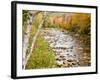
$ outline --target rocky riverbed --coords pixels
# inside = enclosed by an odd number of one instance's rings
[[[53,28],[45,28],[44,30],[43,28],[42,34],[41,34],[43,38],[47,41],[50,48],[51,49],[55,52],[55,64],[59,67],[77,67],[82,65],[85,66],[86,66],[91,63],[89,61],[88,59],[88,63],[85,65],[83,65],[84,61],[82,61],[83,59],[81,54],[85,52],[81,52],[84,51],[83,47],[79,45],[78,40],[74,39],[76,38],[74,37],[73,36],[68,33],[70,32],[61,29]],[[87,54],[86,52],[85,55]]]

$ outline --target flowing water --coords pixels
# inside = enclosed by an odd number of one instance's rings
[[[79,41],[74,38],[76,37],[74,37],[71,35],[70,35],[68,31],[65,31],[61,29],[53,28],[45,28],[42,33],[41,35],[42,35],[44,39],[48,42],[49,47],[55,52],[55,64],[59,67],[74,67],[83,66],[87,66],[91,63],[88,62],[90,61],[89,59],[87,64],[86,65],[84,61],[82,61],[83,59],[83,55],[80,54],[84,53],[86,54],[88,53],[84,52],[84,47],[83,47],[77,42]]]

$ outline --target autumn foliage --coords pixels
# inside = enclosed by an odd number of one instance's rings
[[[90,28],[91,24],[90,26],[91,21],[91,19],[90,21],[91,15],[88,13],[67,13],[61,14],[63,13],[55,13],[53,16],[51,13],[51,15],[47,17],[44,23],[44,27],[59,27],[73,32],[77,33],[86,34],[90,34]],[[58,14],[60,15],[58,16],[57,14]]]

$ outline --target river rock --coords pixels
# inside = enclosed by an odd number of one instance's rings
[[[64,63],[64,67],[68,67],[68,61],[66,60],[64,60],[63,65]]]
[[[63,65],[63,61],[56,61],[56,63],[58,66],[62,66]]]

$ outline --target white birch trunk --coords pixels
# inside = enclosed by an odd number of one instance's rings
[[[25,65],[24,67],[25,63],[25,60],[27,47],[28,42],[29,38],[30,28],[31,30],[30,20],[30,16],[27,17],[29,17],[26,23],[26,28],[23,41],[23,48],[22,46],[23,50],[22,49],[23,53],[23,59],[22,57],[23,61],[23,69],[25,69]]]
[[[29,39],[30,35],[29,37],[30,34],[31,24],[33,20],[33,16],[34,18],[33,13],[35,16],[38,12],[29,11],[28,18],[28,19],[26,23],[26,30],[24,36],[22,48],[23,48],[22,51],[23,52],[22,59],[23,63],[22,64],[23,69],[25,69],[25,65],[26,57],[26,52],[28,45]]]
[[[34,49],[34,45],[36,41],[36,40],[41,28],[42,28],[43,23],[47,15],[47,12],[44,12],[42,20],[39,25],[38,28],[37,33],[36,31],[35,36],[33,36],[31,48],[30,46],[30,52],[26,58],[24,65],[25,65],[24,68],[26,66],[28,59],[29,61],[30,56],[32,53],[33,47]]]

